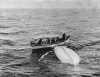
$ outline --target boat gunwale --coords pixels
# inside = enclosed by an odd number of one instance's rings
[[[45,45],[41,45],[32,47],[32,49],[37,49],[40,48],[38,49],[43,48],[51,47],[52,48],[56,46],[61,46],[59,45],[66,44],[64,43],[68,41],[68,39],[60,43],[48,45],[47,46]]]
[[[49,44],[45,44],[45,43],[41,45],[37,45],[31,46],[33,50],[34,49],[43,48],[52,47],[50,48],[57,46],[64,44],[69,40],[70,35],[66,36],[66,39],[65,40],[54,43]],[[47,39],[48,37],[47,38],[43,38],[43,39]]]

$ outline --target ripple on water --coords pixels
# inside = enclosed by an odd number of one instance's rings
[[[99,74],[100,68],[99,68],[100,63],[99,58],[100,58],[99,47],[100,40],[99,39],[99,19],[97,22],[97,17],[93,18],[94,14],[90,14],[94,12],[82,11],[74,12],[74,10],[62,11],[64,10],[52,10],[54,11],[48,10],[27,10],[23,9],[25,10],[13,10],[0,11],[3,12],[1,16],[2,16],[0,24],[0,69],[1,69],[0,73],[0,77],[31,77],[29,76],[38,77],[89,77],[100,76]],[[37,61],[34,61],[38,59],[38,58],[35,54],[31,54],[31,49],[27,43],[26,42],[34,38],[36,38],[50,36],[50,37],[62,34],[64,32],[72,35],[71,39],[72,46],[69,47],[73,49],[79,54],[79,55],[82,59],[80,63],[77,67],[71,66],[73,65],[65,64],[61,63],[55,56],[54,54],[50,54],[48,55],[44,58],[42,63],[41,63]],[[44,61],[45,63],[45,65],[41,65]],[[18,22],[16,18],[16,16],[18,18]],[[87,20],[88,16],[90,18]],[[26,41],[23,40],[25,39]],[[15,41],[18,40],[17,42]],[[48,70],[47,68],[48,66]]]

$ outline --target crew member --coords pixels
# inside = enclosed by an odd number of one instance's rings
[[[50,39],[48,37],[47,42],[49,45],[50,43]]]
[[[42,40],[41,37],[37,44],[42,44]]]
[[[59,37],[57,35],[56,40],[56,42],[59,42]]]
[[[53,38],[52,37],[51,43],[55,43],[55,39]]]
[[[65,32],[62,36],[62,40],[65,40],[66,39],[66,35]]]

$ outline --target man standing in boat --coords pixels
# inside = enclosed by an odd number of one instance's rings
[[[39,45],[42,44],[42,40],[41,37],[37,44]]]
[[[47,44],[50,44],[50,38],[47,39]]]
[[[62,36],[62,40],[65,40],[66,39],[66,35],[65,32]]]

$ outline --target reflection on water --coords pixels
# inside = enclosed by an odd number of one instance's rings
[[[2,8],[2,11],[0,11],[0,58],[0,77],[31,77],[29,76],[34,77],[99,77],[100,75],[100,38],[99,40],[100,32],[100,26],[99,28],[100,23],[100,19],[99,14],[100,11],[93,13],[93,11],[89,10],[67,10],[63,9],[47,10],[42,10],[34,9],[28,10],[23,9],[17,10],[12,9],[4,10]],[[74,49],[77,54],[81,57],[81,61],[80,61],[79,65],[75,66],[68,64],[61,63],[60,60],[59,61],[53,52],[52,52],[47,55],[39,62],[37,61],[39,58],[39,56],[35,54],[32,54],[32,49],[29,45],[29,42],[36,38],[45,37],[61,36],[61,35],[63,32],[71,36],[70,40],[71,46],[68,47]]]

